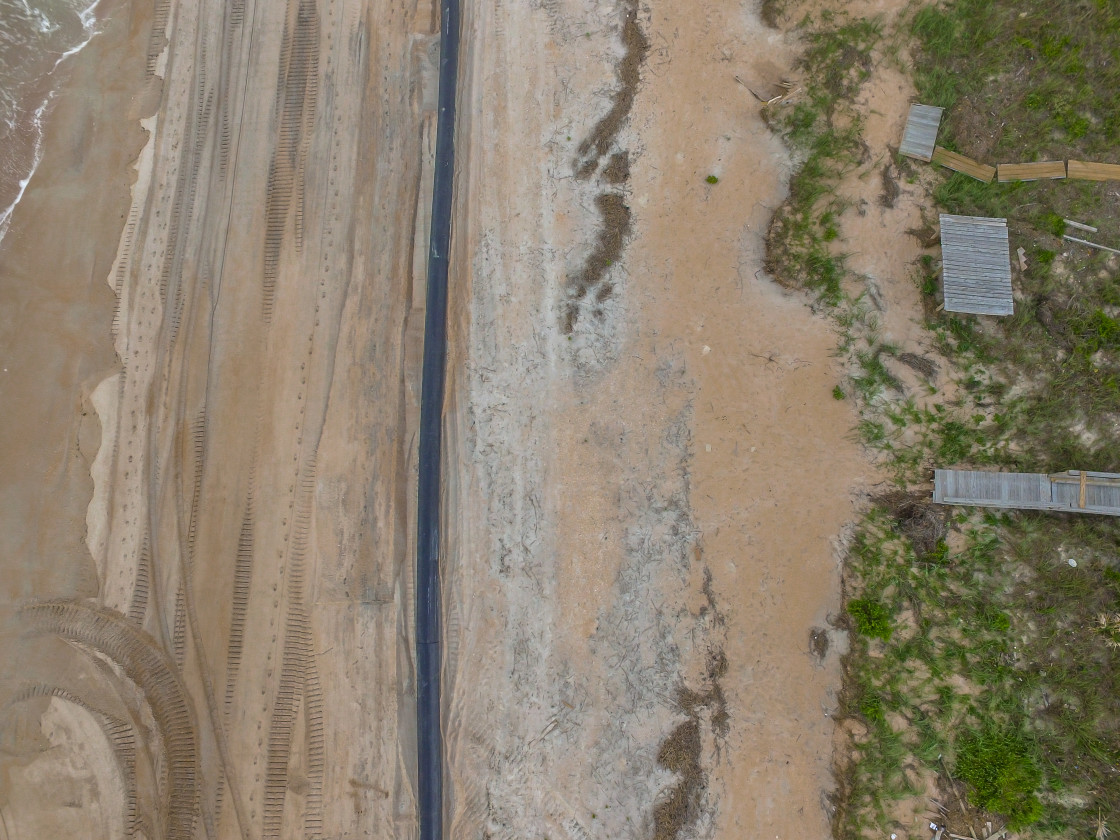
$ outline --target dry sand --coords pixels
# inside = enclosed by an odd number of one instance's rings
[[[414,437],[431,146],[435,15],[429,0],[113,1],[106,31],[74,60],[73,81],[49,121],[45,156],[0,248],[3,515],[3,670],[0,682],[0,812],[8,838],[44,835],[244,838],[414,836],[411,564]],[[750,3],[655,4],[498,1],[465,5],[447,429],[446,694],[451,837],[826,837],[833,708],[844,640],[827,622],[839,600],[837,540],[872,472],[853,439],[851,408],[830,396],[841,375],[829,324],[761,274],[763,235],[791,166],[738,77],[771,86],[789,71],[790,41],[762,25]]]
[[[853,514],[851,489],[873,476],[852,439],[850,408],[829,396],[840,377],[829,326],[759,273],[768,214],[780,202],[789,162],[760,120],[757,103],[734,77],[776,84],[791,60],[788,45],[739,3],[716,3],[697,9],[654,3],[638,15],[650,47],[629,121],[607,152],[629,152],[629,179],[613,182],[608,159],[585,181],[572,174],[586,158],[581,143],[618,101],[615,64],[626,64],[625,7],[554,2],[473,7],[469,16],[465,143],[456,282],[461,365],[452,409],[453,527],[459,535],[450,577],[450,736],[454,836],[668,837],[683,826],[684,836],[825,837],[833,709],[843,639],[829,630],[828,617],[838,606],[838,562],[832,542]],[[586,293],[581,288],[601,224],[596,195],[622,194],[632,211],[633,237],[624,253]],[[809,653],[814,627],[834,641],[822,661]],[[523,67],[518,79],[501,72],[512,63]]]

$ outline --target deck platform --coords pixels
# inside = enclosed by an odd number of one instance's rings
[[[940,504],[1018,509],[1027,509],[1120,516],[1120,474],[1073,470],[1052,474],[1012,473],[937,469],[935,473],[933,501]]]
[[[944,308],[951,312],[996,315],[1011,315],[1014,310],[1008,235],[1005,219],[961,216],[941,214],[942,271],[944,294]]]
[[[902,141],[899,150],[901,154],[927,162],[932,159],[937,134],[944,109],[936,106],[913,104],[910,110]]]

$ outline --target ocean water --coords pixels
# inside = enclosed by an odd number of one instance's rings
[[[6,233],[12,213],[41,157],[42,127],[57,90],[66,73],[66,60],[82,48],[95,33],[97,0],[0,0],[0,239]]]

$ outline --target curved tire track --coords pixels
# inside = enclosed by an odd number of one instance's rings
[[[161,815],[163,836],[171,840],[192,840],[200,805],[199,786],[198,746],[193,713],[187,692],[174,665],[150,636],[122,615],[104,607],[73,601],[50,601],[23,607],[20,615],[35,631],[54,634],[104,655],[121,668],[129,679],[140,688],[150,708],[163,742],[168,767],[167,788],[161,800],[167,803],[165,813]]]

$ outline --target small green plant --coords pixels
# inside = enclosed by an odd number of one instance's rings
[[[705,180],[707,184],[713,185],[719,182],[719,178],[715,175],[710,173]]]
[[[881,698],[874,695],[870,695],[863,698],[859,704],[859,711],[869,722],[881,724],[886,720]]]
[[[948,544],[944,539],[939,539],[932,550],[922,559],[928,562],[939,564],[943,564],[949,559],[950,551]]]
[[[859,633],[870,638],[878,638],[888,642],[892,634],[892,628],[890,622],[891,615],[887,607],[877,600],[868,598],[850,600],[846,609],[854,620]]]
[[[846,395],[844,390],[841,385],[836,385],[832,390],[832,395],[835,400],[840,401],[845,399]]]
[[[1036,794],[1042,778],[1028,742],[1019,733],[988,729],[982,732],[966,735],[960,744],[955,773],[972,787],[970,798],[975,805],[998,813],[1007,818],[1011,831],[1018,831],[1038,821],[1043,815],[1042,806]]]
[[[920,288],[921,294],[926,297],[935,297],[939,289],[939,284],[937,274],[924,274],[921,279]]]

